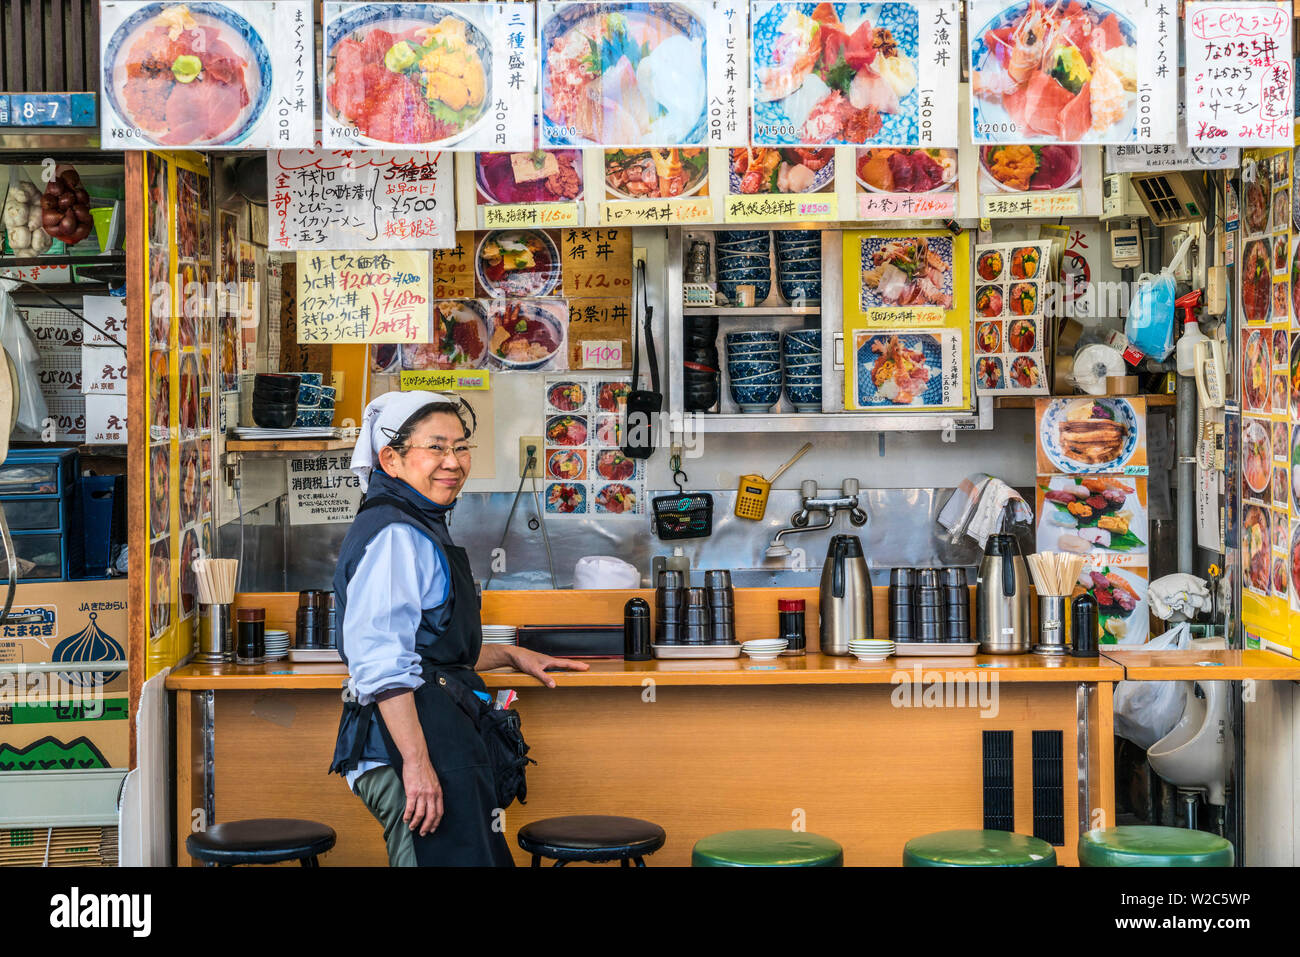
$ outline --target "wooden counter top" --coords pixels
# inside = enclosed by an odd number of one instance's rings
[[[780,658],[770,661],[754,661],[748,658],[712,660],[656,660],[630,663],[619,659],[591,659],[589,672],[554,672],[558,688],[636,687],[648,678],[663,686],[895,684],[916,680],[918,673],[923,682],[969,680],[971,676],[997,675],[999,681],[1025,683],[1119,681],[1125,676],[1122,667],[1104,659],[1089,661],[1070,658],[1051,660],[1037,656],[911,657],[868,663],[852,659],[810,654],[802,658]],[[168,675],[166,686],[172,690],[340,690],[347,672],[342,664],[302,664],[285,661],[259,666],[189,664]],[[489,688],[507,688],[535,682],[512,669],[499,669],[481,674]]]
[[[1207,650],[1147,651],[1104,648],[1102,653],[1105,658],[1123,667],[1127,680],[1300,680],[1300,660],[1266,650]]]

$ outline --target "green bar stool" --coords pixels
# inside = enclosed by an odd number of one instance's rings
[[[1233,846],[1226,839],[1207,832],[1175,827],[1127,825],[1104,829],[1093,829],[1081,835],[1078,844],[1078,855],[1081,866],[1092,867],[1232,867],[1235,859]]]
[[[1053,847],[1041,839],[1026,835],[998,830],[949,830],[925,835],[912,839],[905,845],[902,864],[906,867],[1055,867],[1057,862]]]
[[[836,842],[823,836],[780,829],[749,829],[722,832],[703,838],[694,845],[692,852],[692,867],[843,867],[843,848]]]

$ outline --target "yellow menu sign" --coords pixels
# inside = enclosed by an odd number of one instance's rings
[[[980,217],[1052,217],[1080,215],[1082,210],[1082,195],[1080,189],[1067,191],[1012,194],[980,194]]]
[[[725,201],[725,218],[727,222],[794,222],[832,220],[838,220],[837,194],[827,192],[810,194],[728,195]]]
[[[455,299],[475,298],[475,283],[474,264],[475,237],[473,232],[456,232],[454,246],[448,249],[432,250],[433,270],[433,296],[434,300]]]
[[[394,250],[390,251],[300,251],[297,256],[298,314],[298,342],[304,344],[343,343],[414,343],[431,341],[430,318],[430,257],[427,250]]]
[[[711,199],[705,197],[667,199],[655,201],[609,201],[601,204],[601,223],[605,225],[633,226],[638,225],[667,225],[693,223],[707,223],[713,221],[713,203]]]
[[[490,388],[490,372],[486,370],[427,370],[423,371],[403,371],[400,376],[400,387],[401,391],[424,390],[438,391],[453,390],[484,390]]]
[[[578,204],[574,202],[556,203],[490,205],[483,206],[484,228],[536,227],[540,228],[573,227],[579,224]]]

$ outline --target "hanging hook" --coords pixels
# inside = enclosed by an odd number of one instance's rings
[[[685,490],[683,487],[683,481],[689,482],[689,477],[678,467],[674,467],[673,480],[679,493],[685,494]]]

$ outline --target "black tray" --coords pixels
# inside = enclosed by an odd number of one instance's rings
[[[590,657],[622,657],[624,653],[624,630],[622,625],[604,626],[578,625],[554,625],[550,626],[520,626],[517,630],[518,645],[550,656],[575,658]]]

